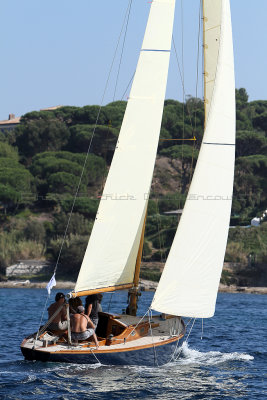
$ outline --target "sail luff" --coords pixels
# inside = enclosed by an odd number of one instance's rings
[[[160,312],[191,317],[206,318],[214,315],[217,293],[227,241],[231,208],[234,172],[235,146],[235,93],[234,70],[230,6],[229,0],[211,0],[212,13],[218,5],[218,10],[221,14],[220,43],[215,81],[207,118],[207,123],[195,171],[181,219],[160,281],[152,303],[152,308]]]
[[[142,47],[119,137],[91,235],[83,261],[74,292],[78,292],[103,288],[113,287],[133,283],[134,273],[152,178],[160,130],[167,80],[174,13],[175,0],[154,0],[151,5],[148,22]]]

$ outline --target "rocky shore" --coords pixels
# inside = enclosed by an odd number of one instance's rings
[[[228,293],[238,293],[259,294],[267,294],[267,287],[252,287],[231,285],[229,286],[220,284],[219,288],[219,292]],[[47,282],[31,282],[28,280],[24,281],[12,281],[0,282],[0,288],[46,288]],[[155,291],[157,286],[157,282],[145,280],[141,280],[140,284],[141,290],[148,291]],[[69,281],[57,281],[56,289],[61,289],[65,290],[69,289],[73,289],[76,283]]]

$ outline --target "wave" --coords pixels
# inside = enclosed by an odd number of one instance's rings
[[[254,357],[248,354],[235,352],[231,353],[226,353],[218,351],[203,352],[190,348],[188,344],[185,341],[179,350],[179,357],[176,362],[183,364],[199,364],[214,365],[226,362],[233,361],[250,361],[254,360]]]

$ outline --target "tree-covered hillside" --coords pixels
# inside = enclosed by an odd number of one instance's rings
[[[92,227],[105,180],[112,158],[126,106],[126,102],[118,101],[104,106],[98,116],[99,106],[72,107],[68,106],[49,111],[32,112],[23,116],[19,125],[15,130],[0,131],[0,215],[1,219],[0,240],[0,265],[3,273],[4,268],[19,259],[28,258],[56,260],[61,245],[77,186],[84,168],[77,199],[75,203],[60,262],[59,274],[73,276],[77,274]],[[166,100],[165,104],[158,152],[149,204],[144,247],[144,261],[164,261],[168,253],[178,222],[177,215],[164,214],[172,210],[182,209],[197,158],[203,133],[204,115],[203,103],[200,99],[188,98],[184,104],[174,100]],[[237,117],[237,134],[235,182],[231,224],[238,226],[248,225],[253,217],[262,215],[267,206],[267,101],[257,101],[249,102],[245,88],[236,91]],[[266,238],[264,225],[258,228],[243,229],[241,234],[238,229],[231,229],[226,257],[227,261],[247,263],[252,254],[256,254],[261,263],[267,260]],[[253,235],[253,247],[247,245],[250,235]],[[85,156],[90,145],[90,153],[85,164]]]

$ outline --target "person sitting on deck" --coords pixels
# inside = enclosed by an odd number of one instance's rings
[[[72,298],[74,297],[70,298],[68,302],[69,304],[70,309],[70,313],[74,314],[78,312],[77,311],[78,306],[82,306],[82,299],[81,301],[80,297],[78,297]]]
[[[95,330],[97,328],[98,322],[99,316],[98,318],[98,313],[100,310],[99,298],[97,294],[92,294],[94,295],[89,295],[86,297],[85,304],[85,312],[88,317],[90,317],[90,318],[95,326]]]
[[[102,293],[98,293],[97,295],[98,301],[98,312],[102,312],[103,310],[102,311],[102,307],[101,303],[103,298],[103,294]]]
[[[60,307],[62,307],[60,311],[58,313],[53,319],[48,327],[49,330],[55,331],[60,330],[65,331],[67,328],[67,314],[65,304],[64,306],[65,300],[65,296],[62,292],[58,292],[55,297],[55,302],[49,306],[48,310],[48,314],[49,320],[53,315],[59,308]]]
[[[85,340],[93,336],[94,341],[97,348],[99,347],[99,345],[96,334],[95,333],[95,327],[93,323],[90,318],[86,315],[84,313],[85,310],[83,306],[78,306],[77,311],[77,313],[73,314],[70,315],[71,333],[71,337],[72,341]]]

